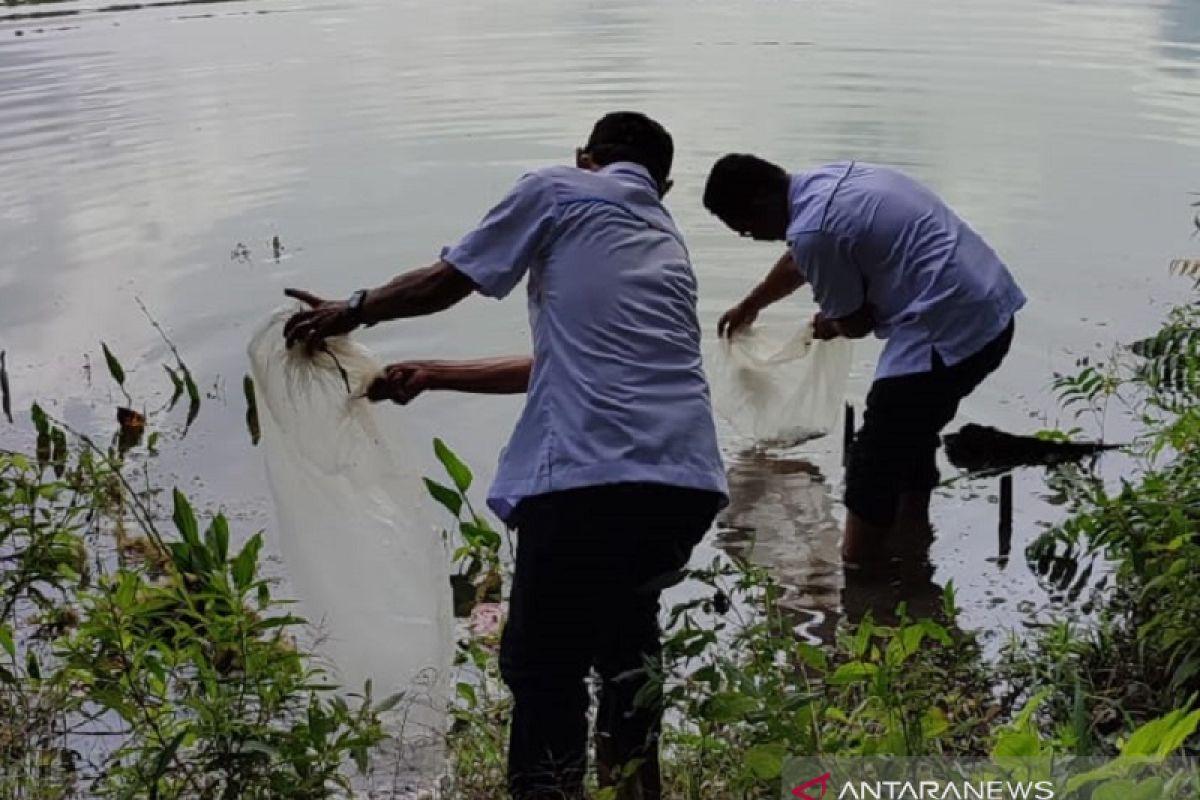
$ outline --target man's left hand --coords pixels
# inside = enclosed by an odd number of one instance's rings
[[[301,301],[310,306],[311,310],[298,312],[285,323],[284,332],[288,348],[300,342],[305,345],[309,352],[314,352],[326,338],[347,334],[357,328],[357,324],[351,317],[346,302],[324,300],[306,291],[297,289],[286,289],[285,295]]]
[[[814,338],[818,340],[829,340],[840,337],[841,335],[833,321],[820,312],[817,312],[813,318],[814,334]]]
[[[394,363],[386,366],[383,371],[372,383],[368,389],[367,396],[372,402],[391,401],[405,406],[423,392],[436,387],[437,370],[431,363],[420,361]]]

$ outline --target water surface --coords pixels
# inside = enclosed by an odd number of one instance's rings
[[[755,151],[794,168],[845,157],[901,165],[942,193],[1005,256],[1030,298],[1008,363],[963,408],[959,418],[1027,432],[1062,420],[1047,389],[1053,371],[1147,333],[1184,287],[1166,276],[1165,261],[1189,250],[1188,191],[1200,188],[1200,4],[1193,0],[954,0],[551,1],[275,0],[161,5],[121,11],[76,2],[10,7],[0,13],[0,348],[7,349],[16,406],[41,398],[75,421],[106,424],[115,396],[97,366],[100,338],[123,356],[135,385],[166,392],[165,349],[134,303],[139,296],[170,332],[210,397],[171,467],[202,501],[232,510],[248,529],[270,522],[261,464],[241,424],[245,342],[290,284],[339,297],[429,261],[470,227],[525,168],[567,161],[598,115],[617,108],[639,108],[663,120],[677,137],[677,187],[668,201],[690,243],[702,286],[701,317],[711,340],[717,317],[758,279],[778,253],[721,230],[698,203],[705,171],[726,150]],[[755,558],[773,564],[816,619],[836,616],[844,588],[836,553],[841,473],[837,436],[767,459],[725,435],[735,499],[725,521]],[[953,578],[969,622],[989,629],[1016,623],[1015,607],[1040,607],[1046,599],[1020,557],[1021,548],[1056,514],[1037,473],[1019,475],[1013,562],[996,562],[994,484],[982,481],[949,490],[937,499],[933,568],[909,594],[927,598]],[[524,303],[516,295],[504,304],[475,298],[441,317],[378,327],[362,337],[388,358],[476,356],[528,350]],[[386,412],[392,423],[448,439],[487,478],[519,408],[519,399],[445,397]],[[850,399],[862,402],[878,346],[859,346]],[[790,325],[812,312],[805,296],[774,309],[768,319]],[[430,455],[409,455],[430,470]]]

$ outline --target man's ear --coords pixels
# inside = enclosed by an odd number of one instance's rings
[[[674,185],[674,181],[670,179],[666,179],[660,186],[660,199],[665,197],[670,191]]]
[[[595,171],[599,168],[592,158],[592,156],[584,148],[576,148],[576,167],[580,169],[591,171]]]

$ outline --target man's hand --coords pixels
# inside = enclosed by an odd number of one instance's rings
[[[718,337],[731,337],[735,333],[753,323],[758,315],[758,311],[744,302],[735,306],[722,315],[718,323]]]
[[[297,289],[286,289],[285,295],[301,301],[310,306],[310,310],[298,312],[287,321],[284,328],[284,335],[289,347],[302,342],[310,353],[315,351],[326,338],[350,333],[357,327],[357,323],[352,320],[346,303],[339,301],[326,301],[306,291]]]
[[[814,332],[813,335],[816,340],[829,340],[837,338],[841,335],[833,320],[827,317],[821,312],[817,312],[813,319]]]
[[[818,340],[827,340],[840,337],[859,339],[868,335],[877,327],[873,309],[869,304],[865,304],[855,312],[845,317],[837,319],[831,319],[819,311],[813,318],[814,332],[814,338]]]
[[[424,391],[435,388],[436,380],[436,368],[426,362],[414,361],[394,363],[385,367],[381,375],[375,379],[368,389],[367,396],[372,402],[391,401],[405,406]]]

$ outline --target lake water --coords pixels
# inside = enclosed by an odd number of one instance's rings
[[[676,188],[668,202],[689,241],[701,283],[701,316],[711,344],[717,318],[770,267],[778,248],[740,241],[706,214],[698,201],[708,166],[729,149],[758,152],[794,169],[845,157],[896,164],[934,186],[1002,252],[1031,299],[1006,366],[963,406],[960,418],[1028,432],[1062,420],[1048,391],[1052,372],[1148,332],[1185,287],[1167,275],[1166,262],[1190,248],[1189,191],[1200,190],[1200,0],[729,0],[451,2],[281,0],[174,4],[119,11],[74,2],[17,6],[0,10],[0,349],[7,349],[15,406],[38,399],[87,427],[108,426],[115,395],[98,360],[101,338],[122,357],[141,393],[167,391],[164,347],[135,304],[139,297],[170,333],[211,398],[167,465],[202,502],[232,511],[245,531],[270,522],[261,461],[243,427],[244,345],[289,285],[339,297],[430,261],[471,226],[525,168],[567,161],[602,112],[633,107],[660,118],[677,137]],[[747,454],[726,434],[735,501],[724,522],[794,586],[796,605],[834,619],[844,592],[837,545],[840,444],[835,436],[774,457]],[[1021,558],[1022,547],[1057,513],[1037,472],[1019,474],[1012,564],[996,563],[994,484],[981,480],[938,496],[932,569],[895,590],[922,603],[953,578],[969,624],[994,630],[1047,601]],[[362,337],[387,358],[495,355],[529,348],[523,299],[470,300],[443,316],[375,328]],[[521,400],[447,396],[384,412],[390,421],[448,439],[487,481]],[[850,400],[861,403],[878,347],[858,347]],[[806,290],[768,315],[775,322],[800,321],[811,313]],[[1112,422],[1106,437],[1118,440],[1129,431]],[[431,453],[410,456],[432,471]]]

